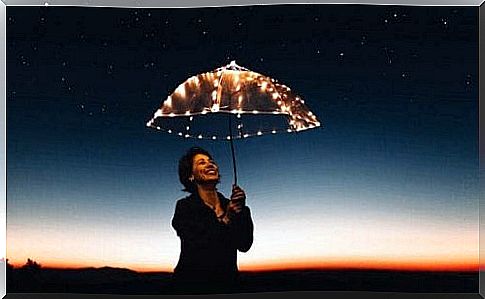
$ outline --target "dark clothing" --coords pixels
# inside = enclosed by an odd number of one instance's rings
[[[244,252],[249,250],[253,241],[253,224],[249,208],[245,206],[241,212],[235,215],[231,222],[227,225],[218,221],[215,212],[206,205],[197,193],[177,201],[172,224],[181,240],[181,251],[178,263],[174,270],[174,286],[178,292],[189,293],[223,293],[235,291],[238,283],[237,250]],[[220,193],[218,193],[223,210],[227,207],[229,200]]]

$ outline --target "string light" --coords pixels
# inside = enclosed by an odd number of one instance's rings
[[[218,69],[191,77],[176,88],[173,94],[168,96],[161,107],[154,113],[154,117],[145,126],[162,130],[155,121],[160,117],[172,117],[186,115],[192,123],[194,115],[223,112],[230,112],[240,119],[243,113],[261,114],[268,113],[276,115],[281,114],[286,114],[289,127],[286,132],[294,132],[316,127],[321,125],[316,116],[304,106],[305,102],[301,97],[290,93],[291,89],[286,85],[277,83],[276,79],[264,76],[239,66],[233,60],[231,63]],[[190,107],[183,112],[172,107],[186,107],[193,104],[198,100],[204,98],[205,91],[212,99],[212,105],[196,111],[191,111]],[[225,92],[228,87],[237,97],[236,106],[221,106],[221,88]],[[275,102],[277,106],[271,111],[267,111],[263,105],[261,110],[251,110],[249,99],[245,94],[260,97],[268,107],[274,107]],[[242,137],[246,138],[250,136],[263,135],[263,127],[259,131],[239,136],[219,136],[220,138],[230,140]],[[186,132],[179,132],[178,135],[196,137],[203,140],[202,134],[196,135],[182,134],[189,133],[191,125],[186,127]],[[208,135],[204,137],[216,140],[217,136]],[[268,132],[274,134],[278,132],[276,128]],[[236,128],[240,129],[244,126],[240,123]],[[223,86],[223,82],[227,82],[229,86]],[[172,134],[172,129],[167,131]],[[260,100],[258,97],[258,105]]]
[[[219,104],[217,103],[216,103],[212,105],[211,110],[213,112],[218,112],[220,107],[219,108]]]

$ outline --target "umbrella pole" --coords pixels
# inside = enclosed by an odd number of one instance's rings
[[[230,145],[231,149],[233,166],[234,178],[234,185],[237,185],[237,179],[236,162],[235,153],[233,141],[232,126],[232,116],[233,115],[229,114],[229,127]]]

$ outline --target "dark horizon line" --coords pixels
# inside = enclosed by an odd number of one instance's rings
[[[471,269],[442,269],[438,270],[426,269],[413,269],[405,268],[401,269],[395,268],[394,269],[374,267],[306,267],[296,268],[280,267],[282,268],[277,268],[253,270],[239,270],[240,273],[267,273],[290,272],[335,272],[369,272],[414,273],[478,273],[480,272],[478,268],[473,270]],[[43,266],[41,265],[40,270],[74,271],[93,270],[100,270],[107,269],[111,270],[128,271],[143,274],[173,274],[173,271],[157,271],[155,270],[139,271],[128,268],[107,266],[97,267],[92,266],[78,267],[55,267]],[[24,267],[24,265],[18,267],[13,266],[13,270],[18,270]]]

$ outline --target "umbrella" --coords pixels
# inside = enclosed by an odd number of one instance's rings
[[[157,130],[187,138],[219,140],[225,140],[230,142],[233,163],[234,177],[234,184],[238,184],[233,140],[268,134],[275,134],[283,132],[297,132],[321,126],[319,120],[309,109],[302,98],[297,95],[287,86],[270,77],[257,73],[238,65],[233,60],[230,64],[205,73],[199,74],[191,77],[177,87],[173,93],[169,95],[146,125]]]

